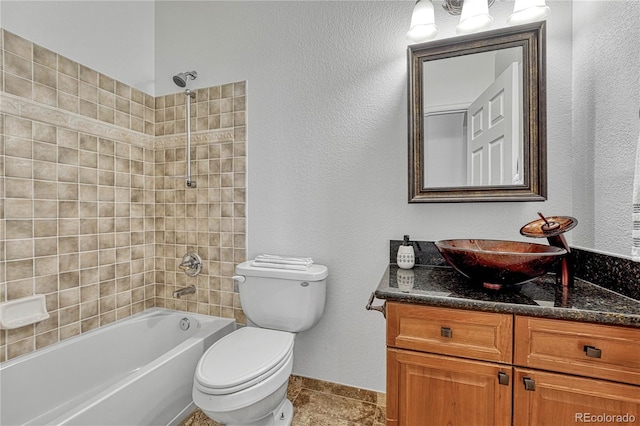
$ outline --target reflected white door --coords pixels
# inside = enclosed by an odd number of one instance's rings
[[[519,162],[520,150],[519,77],[518,64],[514,62],[474,101],[468,109],[467,142],[467,183],[474,186],[499,185],[520,183]]]

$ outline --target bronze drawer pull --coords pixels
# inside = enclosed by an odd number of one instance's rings
[[[523,380],[525,390],[531,391],[535,391],[535,381],[529,377],[524,377]]]
[[[601,358],[601,350],[593,346],[585,345],[583,349],[586,354],[586,356],[594,358]]]
[[[508,374],[503,372],[499,372],[498,375],[499,384],[502,385],[509,385],[509,376]]]
[[[452,330],[448,327],[441,327],[441,336],[447,338],[452,338]]]

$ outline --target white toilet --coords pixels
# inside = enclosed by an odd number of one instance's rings
[[[293,415],[292,403],[286,398],[287,387],[293,364],[293,349],[295,333],[309,329],[318,322],[325,309],[327,266],[313,264],[306,271],[266,268],[252,266],[253,261],[246,261],[237,266],[235,279],[239,284],[239,292],[243,311],[255,327],[248,326],[231,333],[213,344],[202,356],[196,368],[193,391],[193,401],[209,418],[230,426],[267,425],[290,426]]]

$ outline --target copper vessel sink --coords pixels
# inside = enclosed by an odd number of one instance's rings
[[[485,288],[499,289],[518,285],[545,274],[556,261],[568,252],[564,248],[531,243],[513,241],[489,240],[457,239],[436,241],[435,244],[447,262],[456,270],[473,281],[482,283]]]

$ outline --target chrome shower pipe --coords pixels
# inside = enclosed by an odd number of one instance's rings
[[[191,99],[196,97],[195,93],[188,89],[185,91],[186,99],[186,134],[187,144],[186,151],[187,149],[186,162],[186,186],[191,188],[195,188],[197,186],[195,181],[191,179],[191,106],[190,108]]]

